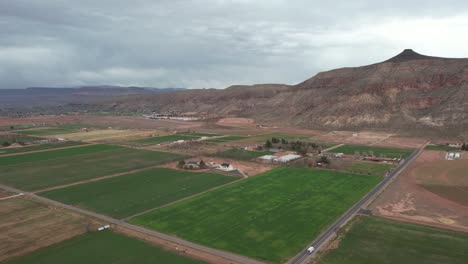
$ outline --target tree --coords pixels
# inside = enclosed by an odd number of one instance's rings
[[[303,156],[306,156],[307,152],[307,148],[305,147],[300,147],[297,151],[297,153]]]
[[[202,159],[199,163],[199,167],[202,169],[204,169],[208,168],[208,167]]]
[[[280,142],[280,140],[278,138],[274,137],[272,137],[272,141],[271,139],[272,143],[276,144]]]
[[[14,130],[14,126],[10,126],[10,130]]]
[[[462,148],[461,146],[461,150],[466,151],[464,150],[468,150],[468,145],[467,147],[466,143],[463,143]]]
[[[328,164],[329,162],[328,158],[325,156],[321,156],[317,162],[321,163],[325,163]]]
[[[4,147],[7,147],[11,145],[8,141],[6,141],[2,143],[3,148]]]
[[[270,140],[267,140],[265,144],[265,148],[269,149],[272,148],[272,144]]]
[[[178,163],[177,167],[179,168],[183,168],[185,165],[186,164],[184,160],[180,160]]]
[[[288,141],[286,140],[287,139],[281,138],[281,143],[284,144],[288,144]]]

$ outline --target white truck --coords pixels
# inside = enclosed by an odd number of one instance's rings
[[[315,248],[312,246],[308,247],[310,248],[307,248],[306,252],[308,252],[306,253],[310,255],[311,254],[315,251]]]

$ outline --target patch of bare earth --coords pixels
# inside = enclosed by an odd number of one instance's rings
[[[10,258],[23,255],[44,247],[66,240],[91,230],[95,230],[99,224],[95,220],[90,220],[83,216],[61,209],[47,206],[35,201],[22,197],[0,200],[0,262]]]
[[[468,186],[468,178],[466,172],[468,169],[468,159],[452,161],[445,160],[445,152],[439,151],[430,151],[426,150],[410,165],[370,206],[374,214],[386,217],[402,220],[427,224],[460,230],[468,231],[468,207],[454,200],[448,199],[442,195],[431,191],[425,186],[433,184],[455,188],[464,186]],[[468,192],[466,198],[468,200]]]

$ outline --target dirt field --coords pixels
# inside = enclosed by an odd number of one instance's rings
[[[51,245],[71,238],[87,231],[87,228],[97,229],[98,223],[87,219],[85,217],[56,208],[47,207],[37,202],[24,198],[17,197],[0,201],[0,242],[0,262],[11,257],[23,255],[37,249]]]
[[[419,222],[456,229],[468,230],[468,155],[464,155],[463,159],[450,161],[444,159],[446,152],[425,150],[421,155],[383,194],[378,197],[371,206],[373,213],[379,215],[404,220],[415,222]]]
[[[225,162],[231,164],[235,168],[239,170],[248,176],[254,176],[258,174],[263,173],[270,170],[274,168],[274,166],[267,164],[263,164],[259,163],[242,161],[236,160],[219,158],[215,157],[196,157],[188,160],[198,161],[203,160],[207,165],[209,162],[213,162],[216,164],[220,164]],[[177,166],[178,162],[174,162],[166,164],[159,166],[162,167],[174,169],[178,169]]]
[[[181,144],[175,144],[163,146],[152,145],[152,146],[143,147],[143,149],[161,151],[175,153],[184,155],[199,156],[203,156],[213,154],[217,152],[221,152],[231,148],[223,144],[219,144],[209,143],[201,141],[195,141],[193,142],[189,142]]]
[[[59,135],[54,136],[64,138],[75,141],[98,142],[113,142],[115,141],[120,142],[127,141],[140,138],[144,138],[149,136],[153,134],[159,135],[163,135],[167,134],[167,132],[152,130],[124,130],[108,129],[103,130],[97,130],[86,132],[73,133],[69,134]]]

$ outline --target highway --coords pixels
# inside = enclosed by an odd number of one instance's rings
[[[309,262],[313,255],[307,254],[306,249],[311,245],[317,250],[327,241],[334,236],[339,229],[344,225],[364,206],[368,204],[376,198],[380,192],[384,190],[389,183],[393,180],[411,163],[421,154],[426,144],[419,149],[415,151],[394,170],[388,175],[376,186],[367,194],[347,211],[333,224],[326,230],[315,240],[306,247],[297,255],[290,260],[287,264],[304,264]]]

